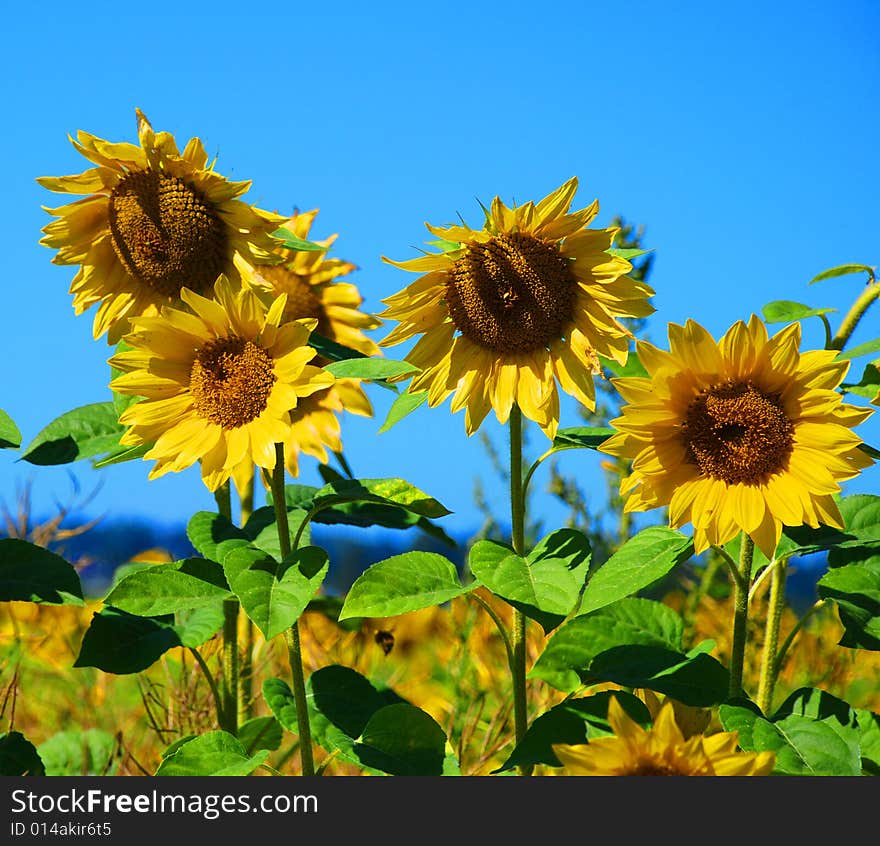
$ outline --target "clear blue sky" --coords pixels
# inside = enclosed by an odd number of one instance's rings
[[[577,208],[599,198],[601,226],[617,214],[646,227],[646,246],[657,250],[651,282],[657,293],[646,335],[664,346],[667,323],[694,317],[716,335],[775,298],[845,309],[862,284],[860,276],[807,285],[816,273],[841,262],[880,263],[877,217],[880,60],[880,8],[874,1],[743,3],[721,6],[695,2],[393,3],[273,4],[263,13],[224,1],[173,5],[140,15],[116,4],[4,4],[4,41],[0,59],[3,111],[0,144],[5,171],[2,206],[4,307],[0,313],[0,405],[17,421],[27,443],[52,418],[79,405],[108,399],[108,347],[91,339],[91,313],[75,319],[67,290],[76,268],[51,265],[52,251],[38,244],[48,207],[67,200],[37,186],[35,176],[79,173],[88,165],[66,140],[80,128],[113,141],[136,141],[135,107],[182,143],[199,135],[225,177],[254,181],[245,200],[283,213],[320,207],[313,237],[340,233],[332,254],[359,264],[354,276],[370,312],[415,277],[381,262],[382,255],[404,260],[430,237],[422,224],[481,220],[477,201],[538,199],[575,174],[580,178]],[[346,454],[360,476],[402,476],[438,498],[455,513],[443,523],[453,533],[476,528],[472,482],[480,475],[499,514],[505,513],[505,494],[477,437],[465,437],[463,415],[423,408],[386,434],[377,434],[392,395],[374,386],[375,419],[345,418]],[[62,468],[34,468],[6,450],[0,457],[0,500],[14,506],[16,487],[32,478],[38,510],[69,496],[71,470],[84,491],[103,479],[91,512],[178,521],[214,504],[195,469],[147,482],[148,462],[135,462],[94,473],[86,461]],[[599,455],[566,452],[562,468],[597,487]],[[846,490],[879,492],[880,470],[874,467]],[[543,492],[536,501],[551,528],[565,513]],[[852,340],[856,344],[877,334],[879,312],[871,312]],[[807,322],[804,347],[822,345],[821,325]],[[880,418],[859,428],[864,439],[880,444]],[[483,428],[503,448],[503,430],[491,414]],[[561,426],[580,424],[574,404],[565,404]],[[317,481],[314,465],[306,463],[301,481]],[[400,359],[407,345],[386,352]]]

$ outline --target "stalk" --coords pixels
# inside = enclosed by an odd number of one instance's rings
[[[734,580],[734,614],[730,666],[729,699],[742,694],[742,682],[747,633],[749,595],[754,549],[754,544],[750,536],[743,532],[741,538],[740,558],[737,576]]]
[[[874,281],[872,276],[871,281],[856,299],[843,319],[836,334],[827,345],[828,349],[842,350],[871,303],[880,296],[880,285]]]
[[[222,720],[220,726],[223,730],[237,736],[238,728],[238,703],[239,665],[238,642],[238,621],[240,604],[237,599],[228,599],[223,601],[222,654]],[[228,480],[215,491],[215,499],[220,515],[231,521],[231,496]]]
[[[239,712],[242,718],[246,720],[253,716],[253,654],[255,642],[255,627],[250,618],[246,618],[244,637],[245,641],[239,678],[240,691],[239,696]],[[244,488],[240,494],[240,526],[244,527],[252,515],[254,507],[254,468]]]
[[[778,653],[780,625],[785,603],[785,585],[787,572],[786,561],[776,561],[770,565],[772,569],[768,613],[765,630],[765,640],[762,658],[757,703],[763,714],[768,715],[772,704],[773,694],[779,670]]]
[[[300,750],[303,776],[315,776],[310,726],[307,706],[304,674],[298,621],[294,621],[293,625],[285,632],[285,637],[291,670],[298,729],[300,737]],[[276,461],[271,480],[271,488],[282,560],[288,557],[291,552],[288,517],[286,508],[284,487],[285,475],[284,448],[282,443],[275,443]]]

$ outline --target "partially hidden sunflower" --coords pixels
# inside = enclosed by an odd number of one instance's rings
[[[664,702],[649,729],[645,729],[629,717],[614,696],[609,699],[608,720],[614,736],[598,737],[585,744],[553,744],[553,750],[568,775],[599,776],[756,776],[769,775],[775,767],[775,752],[746,752],[738,749],[738,732],[718,732],[707,735],[697,734],[687,737],[677,722],[672,700]]]
[[[37,178],[38,184],[52,191],[85,196],[70,204],[45,210],[58,218],[45,226],[40,244],[57,249],[53,264],[80,266],[69,287],[77,316],[96,305],[92,330],[95,340],[106,333],[109,344],[115,344],[127,330],[132,317],[158,314],[161,306],[178,304],[183,287],[208,297],[221,273],[234,282],[239,278],[233,259],[238,253],[256,263],[277,261],[271,250],[277,242],[270,236],[285,218],[256,208],[238,199],[251,185],[250,181],[231,182],[215,171],[199,138],[191,138],[181,154],[171,133],[155,131],[139,108],[136,112],[139,144],[109,142],[81,130],[70,143],[95,166],[78,175]]]
[[[237,259],[243,278],[256,287],[267,290],[271,296],[286,294],[287,298],[282,320],[312,319],[317,321],[314,331],[328,339],[369,356],[380,355],[379,346],[364,333],[382,324],[376,317],[361,310],[363,298],[355,284],[338,280],[357,269],[355,264],[326,254],[339,236],[333,234],[325,239],[312,241],[326,250],[291,250],[279,245],[274,251],[283,259],[278,264],[254,266]],[[329,462],[327,450],[342,452],[340,416],[344,411],[368,417],[373,415],[372,404],[357,379],[339,379],[329,388],[302,400],[291,412],[291,427],[285,443],[285,454],[288,470],[296,477],[299,472],[299,454],[306,453],[325,463]],[[299,239],[307,240],[318,211],[297,212],[280,226]],[[330,361],[318,355],[313,363],[323,366]]]
[[[801,331],[799,322],[787,326],[770,338],[763,322],[753,314],[747,323],[738,320],[717,343],[704,327],[692,320],[668,326],[669,352],[642,340],[636,343],[637,354],[649,375],[611,380],[626,403],[611,424],[618,431],[601,445],[601,451],[632,461],[630,474],[621,481],[620,492],[626,497],[625,512],[640,511],[668,505],[670,525],[675,528],[692,523],[696,554],[745,532],[768,558],[772,558],[784,526],[845,526],[833,496],[841,491],[841,484],[872,464],[853,428],[868,418],[873,411],[844,403],[837,389],[850,363],[836,360],[837,350],[799,351]]]
[[[157,461],[150,473],[150,479],[200,463],[202,479],[211,492],[232,477],[239,487],[252,474],[254,465],[270,470],[276,466],[276,443],[283,443],[290,433],[290,412],[304,398],[333,385],[333,375],[310,363],[316,351],[306,344],[315,321],[281,322],[287,296],[279,295],[268,307],[253,289],[244,285],[236,291],[223,275],[216,284],[214,300],[184,288],[180,294],[191,311],[165,305],[158,316],[133,317],[133,331],[123,338],[129,348],[111,357],[108,363],[124,372],[110,383],[114,392],[142,397],[119,416],[127,430],[120,440],[125,445],[152,444],[144,459]]]
[[[405,359],[420,369],[407,388],[411,393],[427,390],[429,406],[437,406],[452,394],[451,412],[466,408],[465,425],[468,436],[477,430],[490,410],[505,424],[514,403],[552,439],[559,423],[559,387],[588,408],[595,409],[594,375],[600,371],[599,355],[625,364],[632,334],[620,319],[647,316],[655,310],[649,302],[653,289],[626,276],[633,266],[623,258],[609,253],[619,228],[587,229],[598,212],[598,201],[579,211],[569,211],[578,183],[574,177],[540,201],[509,207],[495,196],[481,230],[463,224],[444,227],[426,225],[443,251],[404,261],[383,260],[403,269],[423,274],[406,288],[383,301],[388,307],[378,316],[400,322],[379,344],[388,346],[422,335]]]

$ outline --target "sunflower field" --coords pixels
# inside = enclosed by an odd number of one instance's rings
[[[812,282],[857,283],[847,311],[776,300],[715,337],[695,319],[667,324],[659,346],[642,337],[645,320],[658,315],[648,281],[653,253],[624,222],[598,228],[599,201],[576,203],[577,177],[524,203],[481,202],[478,223],[426,224],[430,238],[416,258],[382,257],[402,278],[374,315],[348,276],[356,265],[330,255],[335,239],[309,240],[317,210],[279,216],[243,200],[251,184],[222,176],[198,136],[181,146],[136,110],[136,141],[106,140],[81,130],[70,142],[88,164],[80,174],[38,177],[39,186],[68,200],[50,209],[41,242],[69,274],[74,320],[92,319],[90,343],[106,347],[108,398],[66,412],[26,439],[8,412],[0,410],[0,445],[33,465],[148,463],[149,480],[195,467],[217,506],[187,515],[188,558],[149,549],[118,567],[107,590],[96,597],[83,588],[83,564],[61,554],[56,534],[8,531],[0,540],[0,771],[3,775],[206,776],[870,776],[880,774],[880,495],[845,491],[880,455],[858,432],[880,403],[880,372],[873,362],[854,370],[852,360],[880,351],[880,338],[852,346],[853,331],[880,296],[874,265],[850,264],[819,270]],[[477,436],[490,414],[505,430],[501,469],[509,489],[509,509],[454,556],[410,548],[366,566],[340,595],[326,587],[335,561],[317,539],[317,526],[400,529],[448,538],[450,510],[429,492],[398,476],[362,478],[352,472],[343,449],[346,413],[372,419],[374,390],[395,394],[380,431],[412,424],[411,412],[463,414],[463,437]],[[571,450],[588,451],[603,468],[610,506],[604,516],[590,513],[577,480],[558,468]],[[795,602],[788,587],[801,559],[819,556],[824,564],[808,602]],[[563,501],[572,511],[564,526],[540,525],[542,495]],[[804,321],[822,322],[826,344],[810,349],[803,339]],[[561,426],[562,397],[576,400],[583,425]],[[317,462],[324,485],[302,484],[302,463]],[[552,486],[539,492],[534,474],[553,463]]]

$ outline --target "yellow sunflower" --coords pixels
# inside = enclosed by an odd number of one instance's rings
[[[496,196],[482,228],[476,231],[465,224],[442,227],[425,224],[445,251],[401,262],[382,259],[398,267],[423,274],[408,287],[383,301],[389,307],[378,316],[400,322],[380,344],[388,346],[422,335],[405,359],[422,370],[409,382],[409,392],[428,391],[428,405],[437,406],[452,393],[451,412],[466,408],[465,424],[468,435],[474,434],[491,409],[504,424],[514,403],[552,439],[560,419],[557,384],[591,410],[595,408],[594,374],[599,372],[599,355],[625,364],[631,333],[619,319],[646,316],[655,311],[648,301],[654,292],[648,285],[625,277],[633,268],[627,260],[608,254],[619,228],[586,229],[598,212],[598,201],[579,211],[568,212],[578,185],[574,177],[539,202],[508,207]]]
[[[181,155],[171,133],[155,132],[143,113],[136,109],[139,144],[112,143],[80,130],[71,144],[95,166],[78,175],[38,178],[37,183],[51,191],[87,196],[72,203],[46,211],[58,218],[45,226],[41,243],[58,251],[52,263],[80,266],[70,286],[76,315],[96,305],[93,329],[95,339],[106,333],[112,345],[129,329],[129,319],[140,315],[157,315],[161,306],[178,304],[183,287],[208,296],[221,273],[234,281],[239,277],[232,258],[240,253],[253,262],[271,262],[278,259],[270,252],[277,242],[270,235],[285,218],[256,208],[236,199],[250,188],[250,181],[232,182],[214,171],[200,139],[192,137]]]
[[[650,729],[644,729],[628,716],[615,697],[609,699],[608,720],[615,735],[595,739],[580,745],[554,744],[553,749],[568,775],[599,776],[753,776],[770,775],[775,765],[775,753],[768,751],[757,753],[738,751],[738,732],[719,732],[706,736],[699,733],[686,738],[676,719],[672,701],[667,700],[659,710]]]
[[[851,429],[869,417],[873,410],[845,404],[836,390],[850,363],[836,360],[837,350],[799,351],[801,332],[799,322],[789,325],[770,338],[762,321],[753,314],[748,323],[737,321],[717,343],[696,321],[668,325],[669,353],[640,340],[636,352],[650,375],[612,380],[626,404],[612,424],[618,431],[599,448],[614,456],[632,460],[632,471],[620,484],[621,495],[627,496],[626,512],[669,506],[669,524],[675,528],[692,522],[697,555],[712,545],[722,545],[743,530],[766,556],[771,559],[781,536],[782,525],[818,527],[820,523],[843,529],[843,521],[833,498],[843,483],[873,463],[860,448],[861,440]]]
[[[283,314],[284,321],[308,318],[318,321],[314,331],[331,340],[369,356],[382,354],[377,345],[363,332],[380,326],[378,318],[359,310],[364,300],[355,284],[336,281],[356,269],[356,264],[336,258],[328,258],[325,251],[296,251],[277,246],[276,253],[283,259],[278,265],[253,267],[237,259],[243,277],[256,288],[268,290],[273,297],[285,293],[288,299]],[[325,391],[318,392],[301,402],[291,413],[291,427],[285,442],[285,454],[288,471],[294,476],[299,475],[299,453],[309,454],[323,463],[328,463],[327,450],[342,452],[341,429],[338,415],[347,412],[369,417],[374,413],[371,402],[356,379],[341,379]],[[307,239],[319,210],[296,213],[281,226],[300,239]],[[338,237],[335,233],[325,239],[312,242],[329,249]],[[318,355],[313,363],[323,366],[329,362]]]
[[[237,472],[251,473],[254,465],[274,469],[276,461],[275,444],[289,437],[291,411],[301,400],[332,385],[333,375],[308,363],[316,353],[307,343],[314,321],[280,322],[287,298],[282,294],[268,307],[252,289],[244,285],[236,292],[223,275],[215,286],[215,299],[209,299],[184,288],[180,294],[192,313],[166,305],[160,315],[132,318],[134,331],[124,337],[131,349],[113,355],[109,364],[125,372],[110,384],[115,392],[143,397],[122,414],[119,421],[129,427],[120,442],[129,445],[153,444],[144,459],[157,461],[149,478],[185,469],[200,460],[203,482],[212,492]]]

